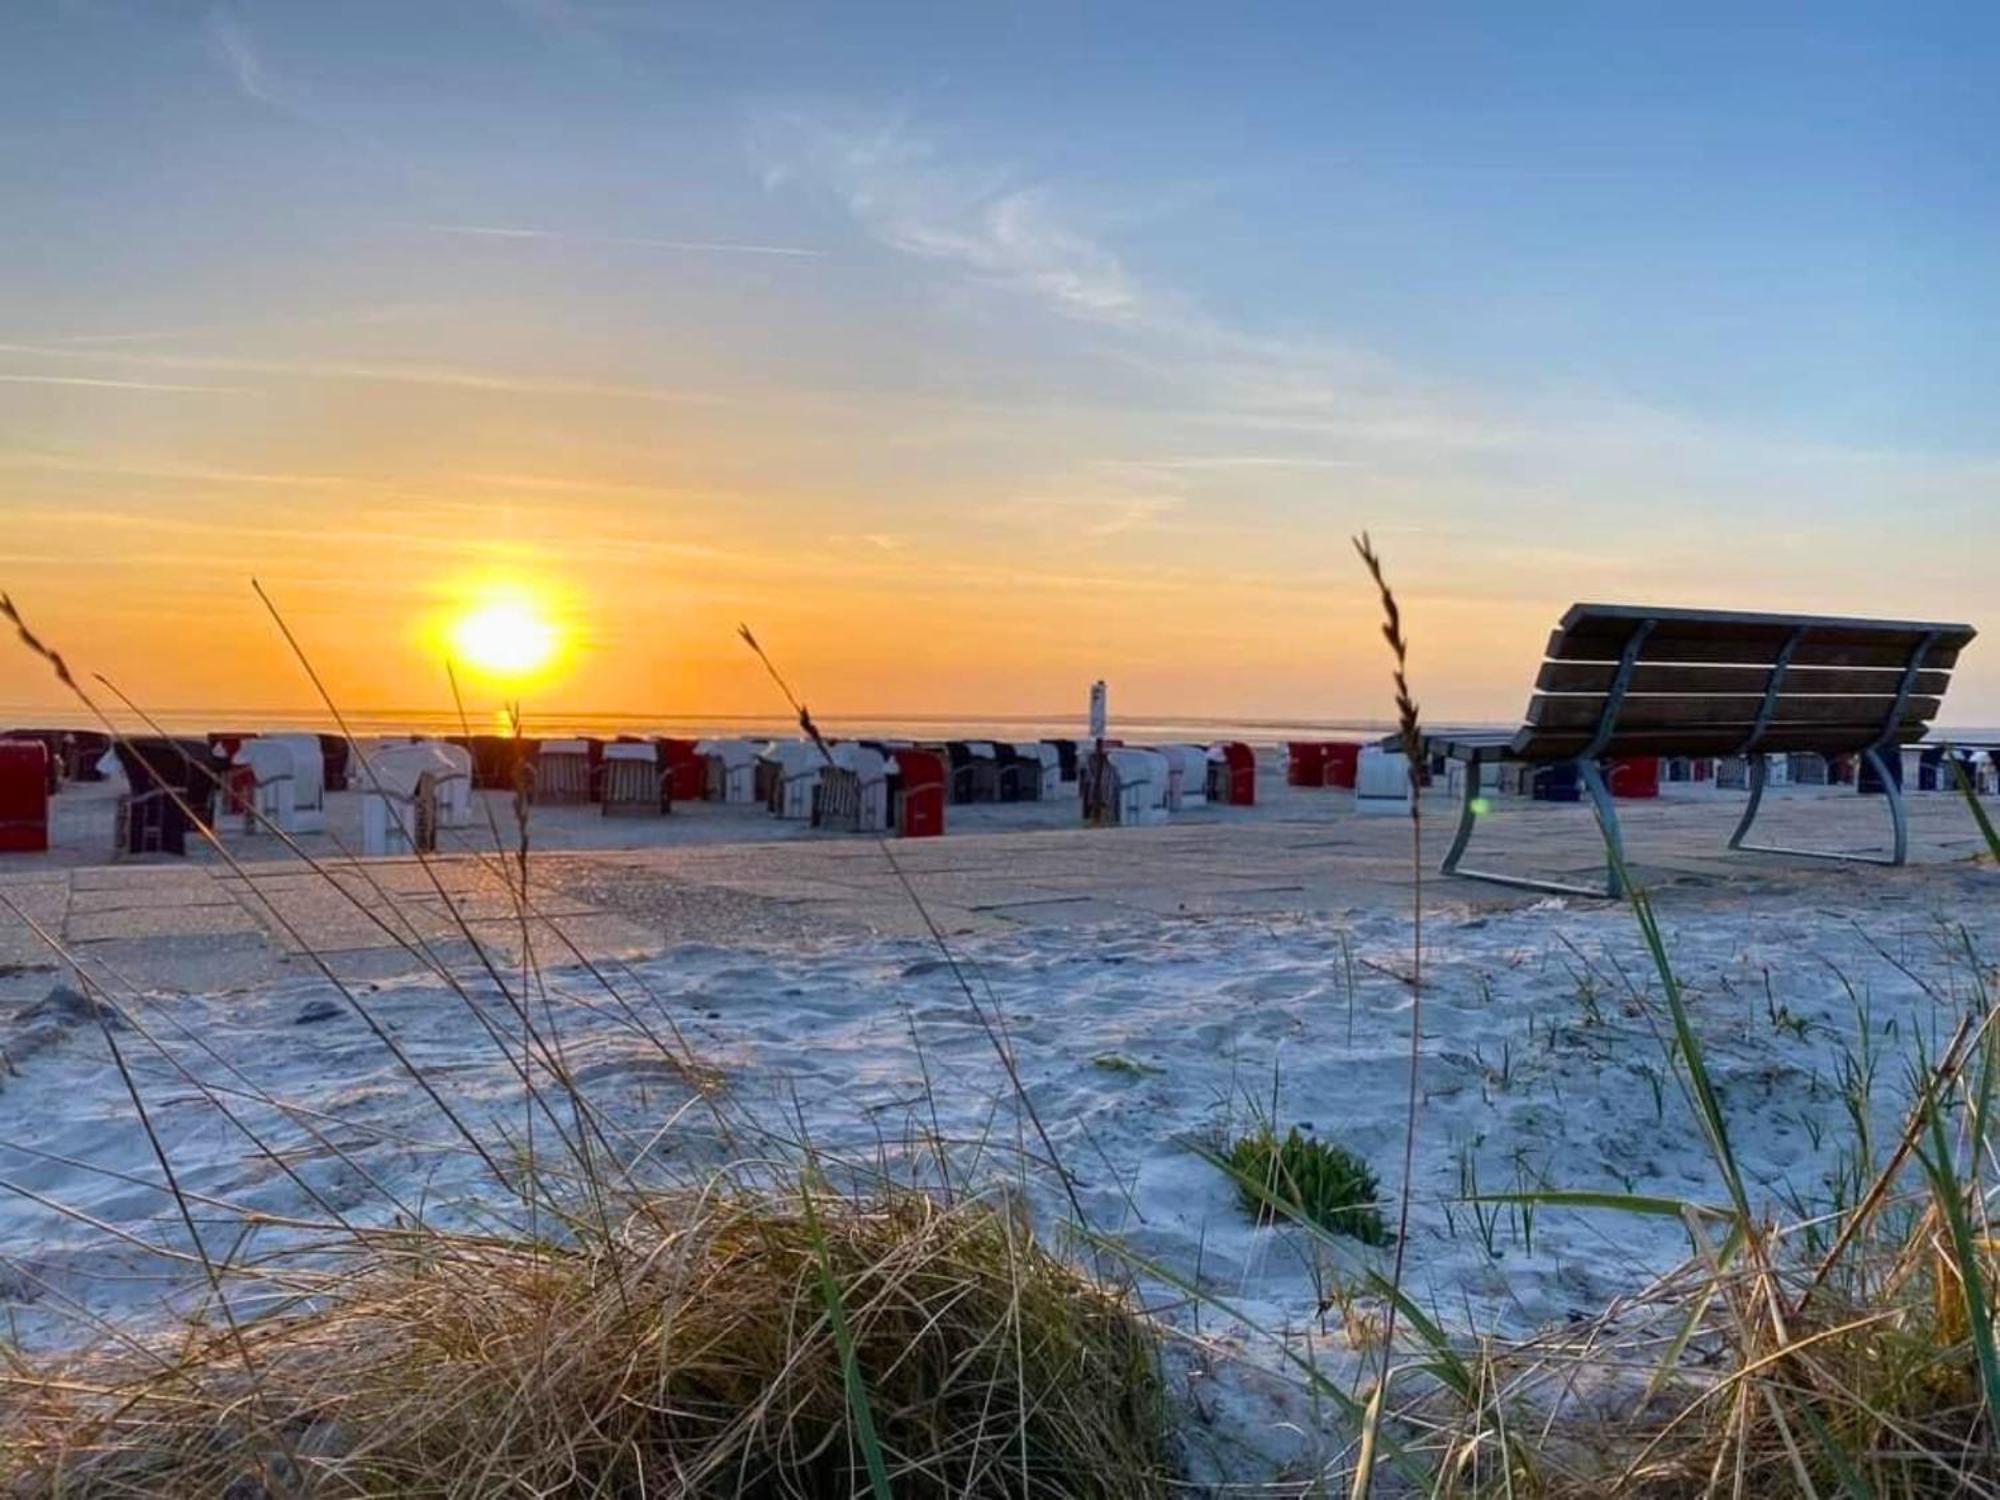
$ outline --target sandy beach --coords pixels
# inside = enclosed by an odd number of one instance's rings
[[[1048,1235],[1103,1235],[1178,1332],[1175,1397],[1198,1475],[1245,1480],[1311,1461],[1334,1432],[1284,1380],[1275,1350],[1295,1346],[1352,1375],[1379,1305],[1361,1279],[1386,1253],[1256,1224],[1204,1150],[1265,1116],[1357,1151],[1398,1194],[1411,988],[1409,822],[1356,815],[1346,794],[1270,787],[1256,810],[1215,808],[1159,828],[1085,830],[1070,803],[965,809],[949,837],[916,843],[816,836],[740,809],[700,806],[642,826],[574,810],[539,811],[525,924],[491,851],[308,868],[261,840],[231,839],[247,863],[85,864],[75,857],[96,813],[79,801],[57,857],[0,868],[0,1004],[11,1010],[0,1091],[0,1291],[15,1338],[46,1350],[191,1310],[205,1294],[188,1246],[125,1088],[87,1011],[31,1011],[74,964],[120,1013],[114,1029],[206,1235],[244,1260],[307,1250],[316,1214],[525,1233],[520,1213],[361,1018],[359,1004],[485,1138],[517,1148],[535,1129],[517,1066],[524,1047],[554,1045],[578,1086],[621,1128],[615,1146],[639,1179],[672,1180],[752,1154],[786,1159],[803,1139],[854,1173],[936,1185],[938,1138],[949,1143],[950,1181],[1023,1197]],[[1668,1052],[1660,993],[1627,906],[1426,879],[1421,1101],[1406,1286],[1446,1326],[1519,1337],[1599,1314],[1687,1258],[1678,1222],[1478,1203],[1483,1194],[1555,1187],[1716,1201],[1722,1187]],[[1736,798],[1712,792],[1630,805],[1627,837],[1658,908],[1760,1211],[1794,1211],[1840,1169],[1854,1058],[1881,1058],[1861,1106],[1876,1132],[1892,1135],[1909,1104],[1903,1061],[1919,1043],[1933,1051],[1992,979],[1979,934],[2000,877],[1971,862],[1978,834],[1954,798],[1914,798],[1915,863],[1899,871],[1722,853]],[[1557,875],[1597,869],[1593,830],[1581,809],[1508,800],[1488,836],[1511,857]],[[1796,789],[1773,809],[1780,833],[1865,844],[1881,807],[1844,789]],[[996,1027],[1077,1196],[1069,1202],[995,1053]],[[1149,1268],[1201,1285],[1216,1302],[1196,1308]],[[1438,798],[1426,836],[1434,859],[1446,806]]]

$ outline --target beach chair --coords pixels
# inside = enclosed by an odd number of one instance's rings
[[[517,759],[516,741],[511,735],[491,734],[447,737],[446,743],[462,746],[470,756],[472,765],[471,782],[473,790],[514,791]]]
[[[128,791],[119,801],[117,816],[118,846],[126,854],[162,853],[185,856],[187,833],[211,827],[215,795],[226,774],[228,764],[217,757],[203,740],[150,737],[114,742],[109,753],[126,776]]]
[[[590,799],[591,761],[588,742],[580,738],[543,740],[535,761],[534,800],[537,804],[556,805],[580,805]]]
[[[968,757],[969,802],[996,802],[1000,800],[999,764],[996,747],[992,742],[978,741],[966,741],[965,745]]]
[[[1056,743],[1040,741],[1032,743],[1017,743],[1014,748],[1023,759],[1031,764],[1034,787],[1031,800],[1052,801],[1060,797],[1063,780],[1060,751]]]
[[[823,767],[814,804],[814,825],[832,830],[855,832],[886,832],[890,827],[891,779],[897,772],[896,762],[874,747],[844,741],[831,747],[834,764]]]
[[[1356,758],[1355,805],[1357,811],[1366,814],[1401,814],[1409,811],[1410,777],[1408,759],[1402,749],[1388,743],[1359,747]]]
[[[1898,865],[1907,859],[1907,826],[1902,793],[1884,758],[1923,738],[1949,684],[1950,670],[1976,631],[1962,624],[1581,604],[1571,607],[1552,636],[1523,725],[1515,734],[1451,731],[1427,736],[1427,749],[1461,762],[1522,762],[1542,769],[1568,768],[1593,807],[1606,849],[1607,875],[1601,888],[1460,868],[1464,853],[1487,803],[1468,794],[1442,871],[1541,891],[1618,897],[1624,894],[1622,834],[1602,763],[1618,757],[1680,754],[1742,758],[1748,801],[1727,848]],[[1891,815],[1889,851],[1875,854],[1748,843],[1777,756],[1845,754],[1871,765]]]
[[[1057,739],[1041,742],[1053,747],[1057,754],[1061,783],[1075,783],[1078,778],[1078,759],[1079,751],[1078,742],[1073,739]]]
[[[1327,746],[1321,742],[1287,742],[1287,785],[1301,788],[1319,788],[1325,786],[1326,757]]]
[[[228,811],[241,814],[244,833],[259,833],[271,828],[286,834],[321,831],[325,825],[321,782],[324,762],[315,736],[261,736],[242,741],[231,758],[231,765],[247,770],[251,781],[243,806],[231,805]]]
[[[49,844],[49,765],[52,759],[47,744],[38,739],[0,739],[0,853],[31,853],[47,851]]]
[[[437,819],[440,827],[459,828],[471,826],[473,819],[473,761],[470,752],[462,746],[437,739],[421,739],[415,744],[430,753],[434,763],[433,782],[437,803]]]
[[[53,729],[13,728],[0,733],[0,739],[17,743],[35,742],[41,744],[45,749],[43,776],[46,795],[53,797],[59,792],[63,783],[71,777],[70,769],[75,759],[69,748],[72,737],[69,731]]]
[[[776,741],[762,752],[762,759],[773,768],[773,777],[766,805],[775,816],[788,821],[808,821],[812,818],[814,795],[827,760],[819,747],[805,740]]]
[[[698,740],[695,751],[703,757],[705,767],[704,800],[727,804],[748,805],[755,803],[755,770],[760,746],[750,741],[737,739]]]
[[[376,857],[435,852],[441,805],[440,781],[449,762],[439,755],[436,743],[388,743],[369,750],[358,765],[355,779],[362,793],[363,854]]]
[[[293,825],[289,831],[307,833],[323,831],[326,826],[325,793],[325,758],[317,735],[306,733],[284,733],[260,737],[276,742],[289,750],[293,760]]]
[[[1166,758],[1168,766],[1167,805],[1170,811],[1180,811],[1205,806],[1207,801],[1208,769],[1207,747],[1177,743],[1160,747],[1160,753]]]
[[[1027,752],[1027,747],[1007,742],[994,742],[996,797],[1001,802],[1039,801],[1041,784],[1039,758]]]
[[[1167,803],[1169,768],[1167,757],[1153,749],[1119,748],[1105,751],[1109,784],[1106,797],[1110,820],[1121,825],[1140,825],[1164,823],[1170,815]]]
[[[696,751],[696,742],[685,738],[661,737],[654,742],[659,749],[671,801],[698,802],[704,798],[706,784],[706,759]]]
[[[966,741],[950,741],[941,746],[948,765],[950,802],[967,803],[974,801],[975,779],[972,751]]]
[[[322,758],[322,786],[326,792],[346,792],[349,788],[349,771],[352,749],[347,739],[339,735],[317,734],[316,738],[320,746]]]
[[[1221,742],[1208,749],[1208,801],[1216,803],[1239,806],[1254,805],[1256,798],[1256,756],[1250,746],[1242,742]]]
[[[620,740],[606,745],[603,754],[600,811],[603,816],[664,816],[670,811],[670,800],[656,746],[650,743]]]
[[[945,759],[936,752],[914,749],[898,749],[892,752],[898,772],[892,817],[898,834],[905,838],[938,836],[944,833],[947,792]]]

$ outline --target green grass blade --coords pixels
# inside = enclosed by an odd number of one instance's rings
[[[2000,1419],[2000,1351],[1997,1347],[1976,1242],[1962,1189],[1956,1175],[1940,1112],[1933,1109],[1930,1121],[1932,1151],[1917,1153],[1949,1227],[1972,1341],[1978,1363],[1989,1422]]]
[[[1822,1452],[1851,1500],[1875,1500],[1875,1493],[1852,1463],[1850,1455],[1843,1449],[1816,1410],[1813,1401],[1800,1401],[1796,1412],[1811,1430]]]
[[[2000,862],[2000,835],[1979,799],[1977,791],[1965,769],[1964,765],[1950,746],[1945,746],[1945,759],[1952,767],[1956,783],[1982,835],[1990,855]]]
[[[1611,1210],[1638,1215],[1682,1219],[1689,1214],[1725,1220],[1732,1218],[1731,1212],[1713,1206],[1675,1198],[1601,1190],[1573,1189],[1537,1189],[1525,1191],[1471,1195],[1464,1202],[1517,1204],[1578,1209],[1590,1208]]]
[[[1380,1295],[1396,1304],[1405,1319],[1431,1351],[1430,1371],[1470,1407],[1477,1401],[1477,1384],[1472,1371],[1438,1324],[1421,1310],[1415,1302],[1380,1273],[1371,1269],[1365,1275],[1366,1283]]]
[[[833,1269],[830,1251],[809,1183],[802,1179],[799,1187],[809,1236],[814,1252],[816,1271],[831,1333],[841,1362],[845,1392],[875,1500],[894,1500],[887,1469],[846,1312],[844,1298]]]

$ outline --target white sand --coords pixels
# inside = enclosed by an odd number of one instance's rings
[[[1007,1031],[1031,1098],[1075,1178],[1092,1225],[1203,1286],[1267,1329],[1304,1339],[1345,1379],[1355,1370],[1337,1312],[1319,1315],[1323,1290],[1388,1257],[1355,1244],[1329,1259],[1295,1230],[1254,1227],[1225,1179],[1188,1146],[1269,1107],[1276,1068],[1279,1124],[1300,1123],[1365,1155],[1391,1198],[1400,1185],[1410,999],[1408,918],[1374,908],[1315,920],[1191,920],[1045,929],[954,943],[953,952]],[[1461,1197],[1471,1169],[1484,1192],[1545,1184],[1720,1200],[1719,1178],[1665,1058],[1663,1008],[1628,909],[1549,903],[1480,917],[1440,917],[1429,929],[1418,1152],[1407,1284],[1451,1326],[1519,1332],[1598,1311],[1684,1258],[1687,1237],[1672,1221],[1542,1209],[1529,1245],[1503,1209],[1490,1251]],[[918,940],[842,941],[781,950],[683,946],[618,977],[629,1017],[581,973],[552,974],[550,1006],[568,1064],[654,1173],[677,1174],[725,1159],[713,1122],[633,1022],[680,1031],[702,1060],[723,1070],[738,1154],[795,1134],[795,1109],[821,1150],[921,1175],[927,1158],[907,1144],[933,1125],[960,1143],[959,1168],[986,1182],[1018,1173],[1017,1142],[1031,1145],[989,1041],[935,947]],[[137,1030],[118,1032],[184,1190],[204,1197],[204,1237],[213,1256],[266,1254],[294,1238],[278,1226],[244,1234],[240,1215],[327,1216],[166,1060],[205,1080],[340,1213],[379,1223],[401,1207],[454,1224],[525,1222],[421,1092],[353,1013],[302,1023],[334,991],[304,979],[249,991],[126,1001]],[[1882,1058],[1872,1108],[1882,1134],[1892,1134],[1904,1104],[1904,1060],[1920,1035],[1934,1052],[1981,983],[1967,949],[1984,954],[1991,904],[1948,879],[1898,887],[1902,904],[1802,911],[1769,893],[1690,895],[1665,919],[1744,1166],[1769,1205],[1816,1198],[1848,1135],[1834,1079],[1842,1054],[1859,1046],[1855,990]],[[186,1249],[186,1238],[100,1033],[73,1027],[0,1080],[0,1303],[18,1338],[37,1347],[94,1336],[79,1311],[124,1319],[195,1296],[199,1274],[118,1238]],[[376,986],[362,1000],[469,1125],[505,1156],[526,1122],[519,1080],[465,1006],[433,978]],[[1198,1391],[1190,1433],[1249,1450],[1204,1461],[1253,1477],[1301,1445],[1286,1425],[1311,1415],[1225,1378]],[[1270,1366],[1272,1350],[1209,1307],[1199,1331]],[[1051,1226],[1068,1211],[1048,1173],[1033,1174],[1027,1191]],[[479,1011],[510,1037],[519,1026],[489,980],[478,980]],[[309,1139],[306,1111],[351,1160]],[[253,1097],[260,1089],[294,1108],[290,1117]],[[926,1099],[913,1027],[933,1084]]]

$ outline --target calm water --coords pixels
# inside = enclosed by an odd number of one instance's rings
[[[1084,715],[876,715],[816,715],[820,729],[833,736],[915,739],[1081,737],[1088,733]],[[767,737],[796,735],[796,722],[784,716],[670,715],[636,713],[526,714],[522,732],[537,737],[631,734],[689,737]],[[1224,738],[1269,743],[1290,739],[1381,734],[1391,726],[1383,719],[1252,719],[1192,716],[1113,716],[1110,733],[1128,739],[1211,741]],[[333,731],[337,728],[325,714],[220,710],[158,711],[153,718],[172,733],[264,731]],[[343,710],[349,731],[357,735],[464,732],[460,717],[452,710]],[[80,713],[0,705],[0,726],[81,728],[98,727]],[[496,717],[468,717],[473,733],[496,732],[503,727]],[[145,733],[136,719],[120,717],[121,728]]]
[[[878,715],[816,715],[820,728],[831,736],[929,740],[971,738],[1027,740],[1043,737],[1084,737],[1088,730],[1083,715]],[[1289,740],[1383,735],[1392,727],[1387,720],[1359,718],[1277,719],[1189,716],[1114,716],[1109,733],[1128,740],[1208,742],[1227,738],[1268,745]],[[795,736],[798,726],[785,716],[665,715],[631,712],[525,716],[523,733],[533,737],[642,735],[763,738]],[[153,717],[169,733],[198,735],[215,732],[337,731],[328,715],[219,709],[158,711]],[[405,734],[456,734],[464,731],[459,716],[450,709],[344,710],[349,731],[358,736]],[[0,727],[98,727],[80,713],[0,704]],[[2000,744],[2000,727],[1952,725],[1939,728],[1931,738],[1981,745]],[[505,729],[496,716],[469,718],[472,733],[498,732]],[[1454,720],[1451,727],[1499,729],[1517,726]],[[120,716],[120,727],[134,733],[147,732],[135,717]]]

